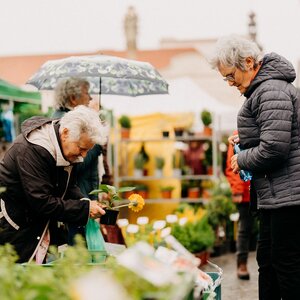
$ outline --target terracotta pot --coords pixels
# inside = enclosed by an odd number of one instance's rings
[[[148,197],[148,191],[144,190],[135,190],[135,193],[139,194],[141,196],[145,199],[149,198]]]
[[[166,190],[168,191],[161,191],[161,195],[163,199],[168,199],[172,198],[172,191]]]
[[[116,223],[119,212],[118,210],[108,209],[104,209],[106,212],[106,214],[102,216],[101,216],[100,220],[100,224],[113,225],[117,224]]]
[[[192,187],[194,188],[189,188],[188,191],[188,198],[193,198],[191,199],[199,198],[200,190],[198,187]]]
[[[203,135],[208,136],[212,136],[212,128],[207,126],[204,126]]]
[[[210,252],[209,252],[205,250],[197,253],[194,253],[195,256],[201,260],[201,262],[199,266],[200,267],[201,265],[201,267],[207,264],[208,259],[209,261],[210,256]]]
[[[135,192],[132,191],[126,191],[128,192],[123,192],[123,193],[122,195],[123,199],[128,199],[130,196],[131,195]]]
[[[126,128],[121,128],[121,138],[124,139],[129,139],[130,137],[130,129]]]

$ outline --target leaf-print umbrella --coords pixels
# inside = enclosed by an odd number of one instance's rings
[[[57,60],[48,60],[26,83],[36,86],[39,90],[51,90],[55,88],[56,84],[59,79],[74,76],[82,77],[86,79],[90,82],[90,93],[95,94],[105,94],[133,96],[156,94],[168,94],[168,84],[151,64],[117,57],[101,55],[93,56],[75,56]]]

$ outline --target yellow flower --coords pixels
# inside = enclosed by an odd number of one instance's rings
[[[128,207],[134,211],[134,212],[138,212],[138,211],[142,210],[143,206],[144,206],[145,202],[142,196],[138,194],[131,194],[128,199],[130,202]]]

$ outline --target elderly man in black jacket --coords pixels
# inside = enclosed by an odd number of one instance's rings
[[[235,35],[218,40],[215,54],[211,61],[212,67],[217,68],[229,85],[237,88],[246,99],[238,115],[238,136],[230,137],[230,142],[239,142],[244,151],[232,157],[231,166],[234,172],[238,172],[242,169],[249,170],[253,173],[251,185],[256,192],[260,221],[260,230],[258,243],[257,258],[259,269],[259,299],[269,300],[284,299],[300,299],[300,236],[299,232],[300,224],[300,158],[299,135],[299,101],[296,88],[292,84],[296,76],[295,71],[291,63],[283,57],[275,53],[271,53],[263,56],[256,43]]]
[[[91,109],[84,106],[79,106],[74,110],[68,113],[60,120],[53,120],[40,117],[34,117],[24,122],[22,126],[22,131],[5,155],[0,165],[0,186],[6,189],[1,195],[0,230],[0,244],[10,243],[14,246],[19,256],[19,262],[30,261],[34,259],[39,263],[43,262],[49,244],[61,244],[67,241],[58,239],[59,235],[58,221],[82,225],[86,224],[89,218],[100,218],[105,212],[97,202],[84,199],[80,201],[84,196],[76,185],[76,181],[73,170],[79,162],[82,162],[87,153],[96,143],[101,144],[106,143],[107,137],[102,127],[97,113]]]

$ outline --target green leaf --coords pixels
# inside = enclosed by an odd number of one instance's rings
[[[120,193],[134,190],[136,187],[120,187],[122,188],[118,189],[119,194]]]

